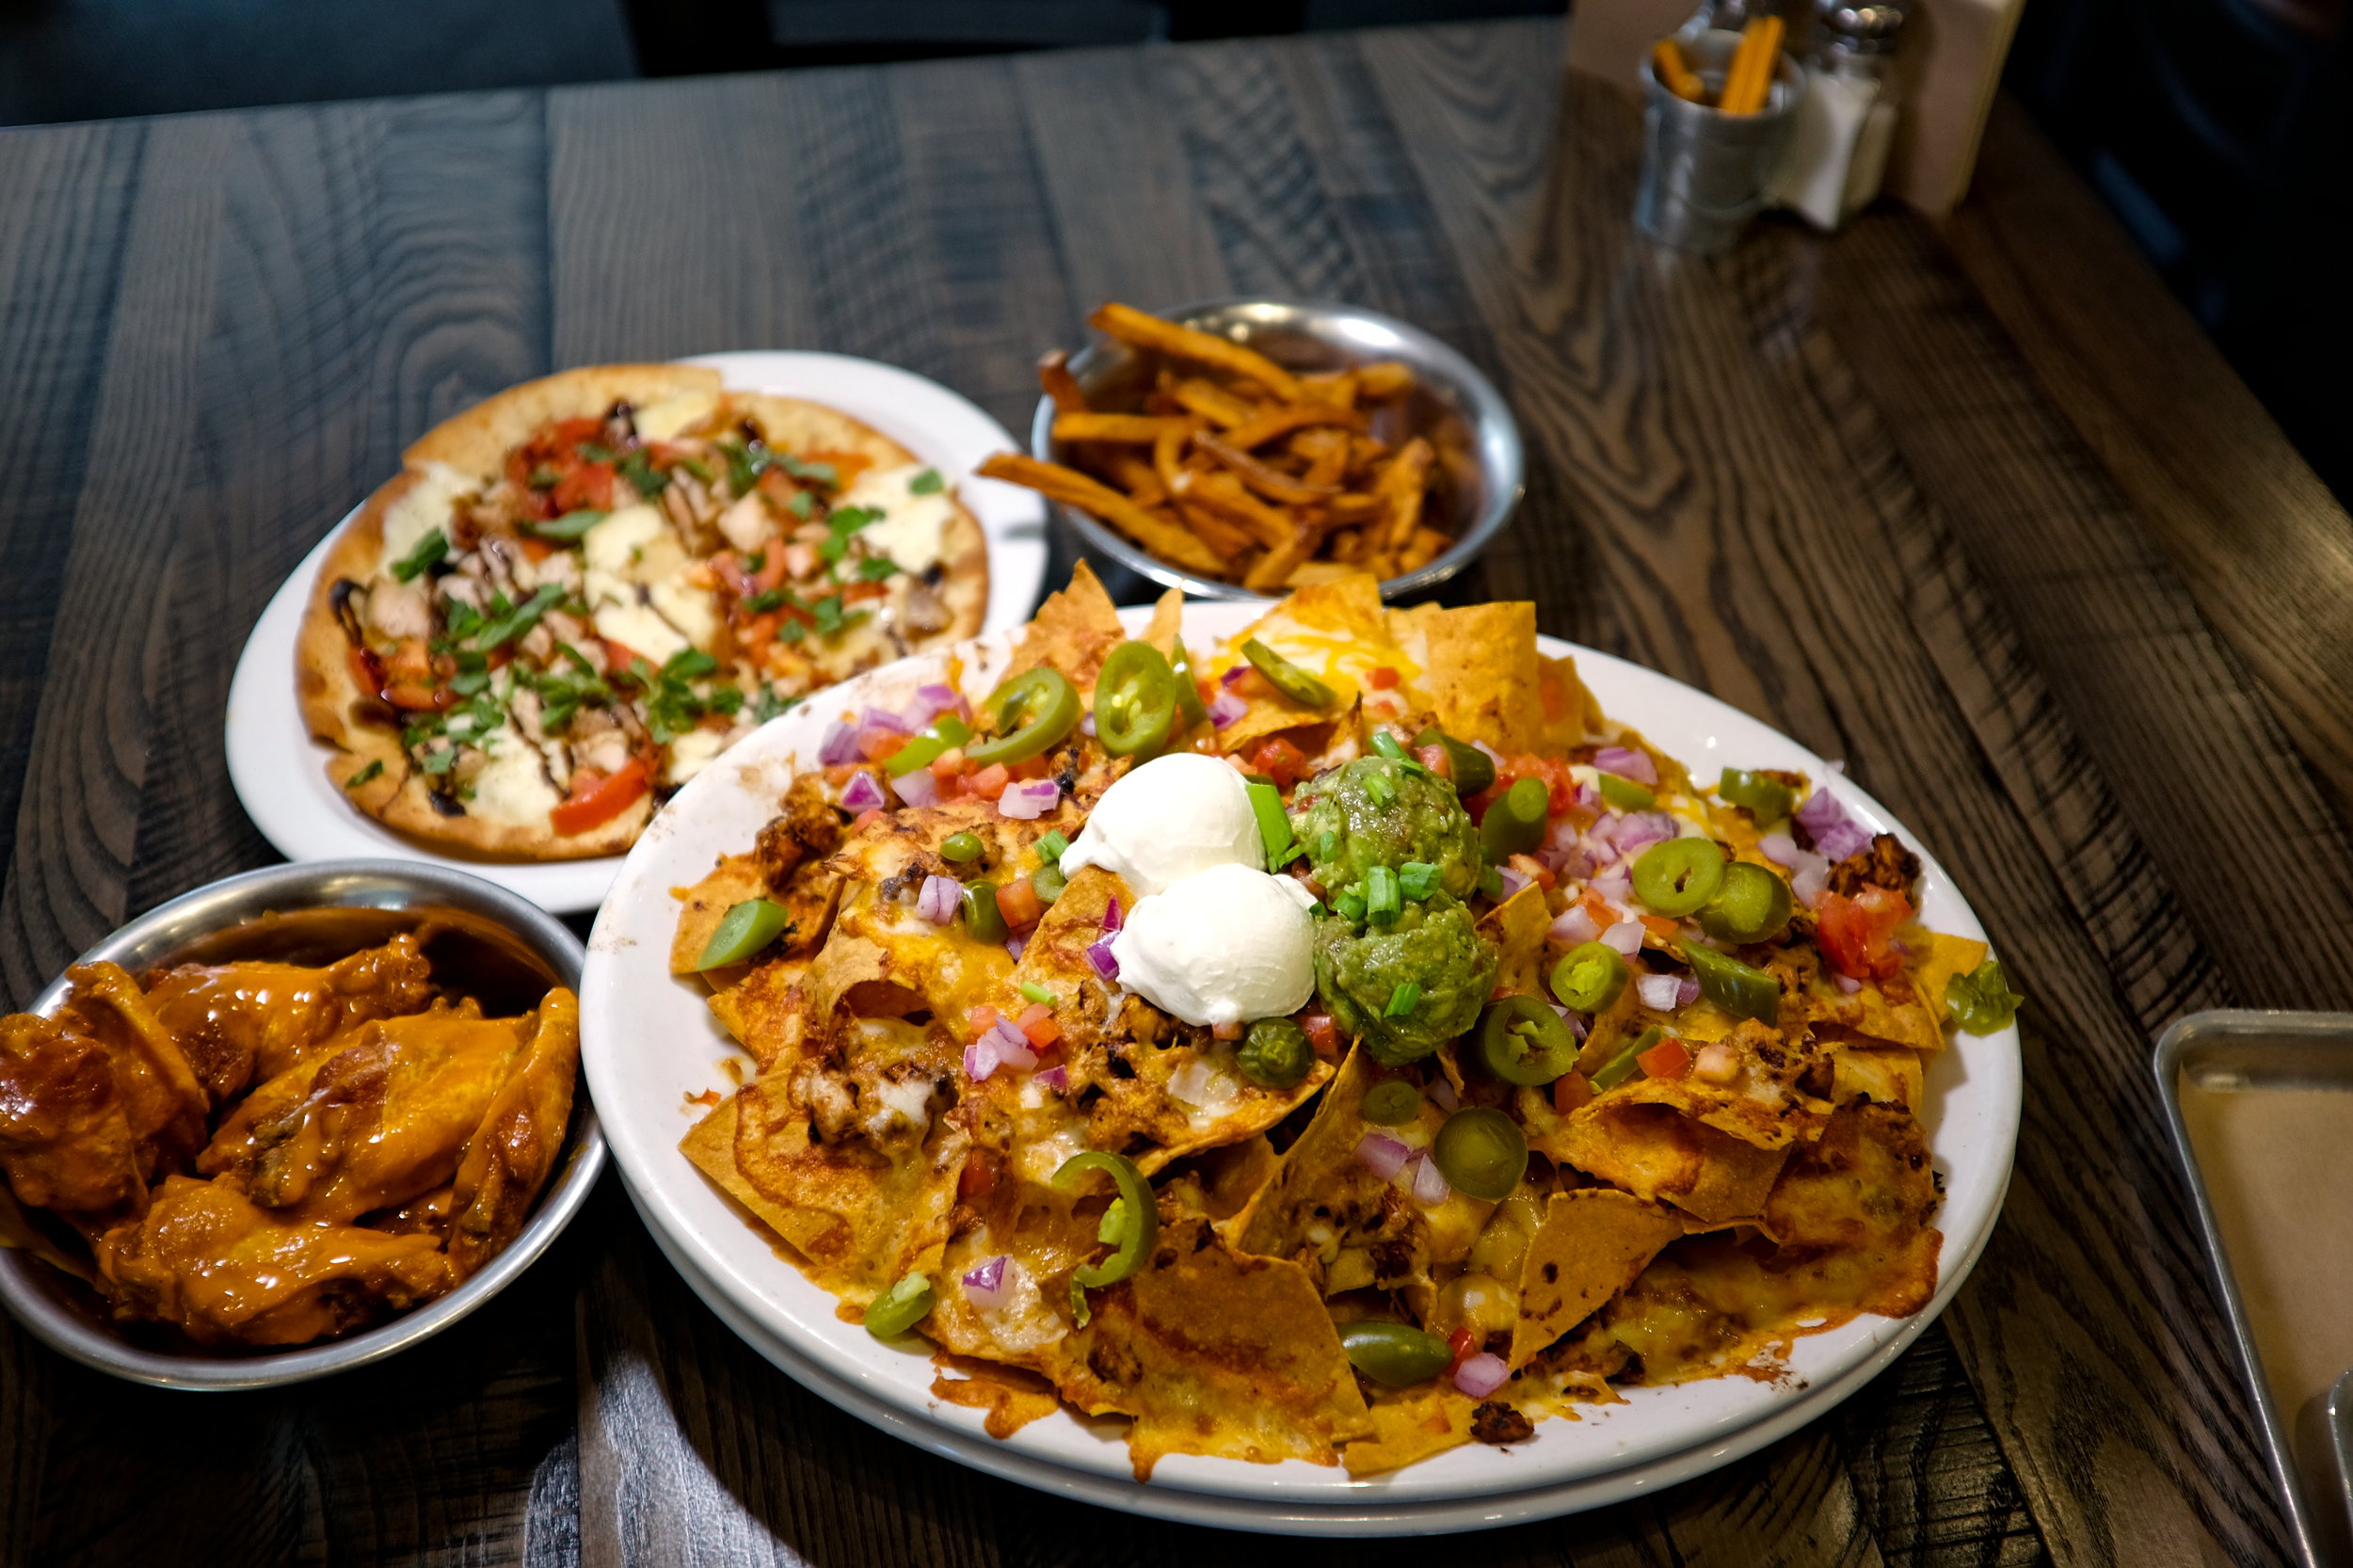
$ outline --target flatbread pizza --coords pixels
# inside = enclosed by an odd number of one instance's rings
[[[499,859],[569,859],[625,851],[664,797],[739,737],[812,691],[892,659],[942,647],[980,630],[988,590],[981,527],[939,472],[873,428],[815,402],[724,390],[717,371],[678,363],[584,367],[511,388],[426,433],[336,541],[314,584],[296,648],[297,691],[310,732],[336,748],[328,770],[357,808],[443,850]]]

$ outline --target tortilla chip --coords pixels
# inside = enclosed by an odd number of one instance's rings
[[[1384,1391],[1369,1407],[1372,1435],[1349,1444],[1343,1460],[1351,1477],[1362,1478],[1401,1468],[1468,1442],[1475,1400],[1438,1383],[1404,1391]]]
[[[1817,1144],[1800,1150],[1777,1181],[1763,1211],[1767,1227],[1785,1255],[1805,1260],[1800,1268],[1780,1270],[1805,1300],[1898,1317],[1920,1310],[1935,1292],[1942,1237],[1929,1224],[1937,1201],[1925,1136],[1913,1113],[1899,1107],[1856,1103],[1838,1112]]]
[[[808,1016],[793,996],[811,967],[804,962],[774,959],[750,969],[739,983],[711,996],[708,1004],[730,1035],[752,1056],[763,1073],[783,1057],[799,1053]]]
[[[1090,689],[1106,654],[1127,636],[1109,596],[1086,562],[1082,558],[1075,565],[1070,585],[1042,602],[1005,671],[1006,678],[1039,665],[1050,666],[1067,677],[1082,691]]]
[[[1711,1223],[1758,1214],[1787,1156],[1786,1146],[1765,1150],[1685,1115],[1667,1105],[1646,1101],[1623,1089],[1602,1096],[1575,1112],[1560,1143],[1561,1157],[1575,1167],[1646,1199],[1671,1202],[1683,1210]]]
[[[1231,754],[1270,734],[1345,719],[1366,689],[1374,667],[1389,667],[1409,680],[1417,668],[1392,637],[1375,580],[1361,572],[1297,589],[1229,642],[1209,669],[1216,677],[1243,662],[1241,648],[1254,638],[1331,687],[1337,700],[1329,710],[1311,711],[1277,695],[1247,696],[1245,712],[1217,731],[1220,749]]]
[[[1865,982],[1852,995],[1841,995],[1825,979],[1809,987],[1808,995],[1817,1024],[1834,1026],[1830,1033],[1842,1029],[1879,1041],[1933,1053],[1944,1045],[1943,1032],[1927,1006],[1915,998],[1897,1000],[1889,996],[1877,983]]]
[[[1184,599],[1182,590],[1171,587],[1155,604],[1153,616],[1141,638],[1166,655],[1172,655],[1180,633]]]
[[[944,1355],[934,1358],[944,1373],[932,1383],[931,1393],[945,1402],[985,1412],[984,1430],[992,1438],[1008,1439],[1025,1426],[1058,1410],[1061,1397],[1052,1385],[1037,1374],[972,1358]],[[944,1375],[950,1369],[962,1375],[953,1378]]]
[[[1980,941],[1932,932],[1927,936],[1927,952],[1914,970],[1914,986],[1936,1026],[1936,1047],[1944,1044],[1944,1025],[1949,1020],[1949,1010],[1945,1000],[1949,980],[1974,972],[1984,961],[1990,949]]]
[[[1898,1106],[1917,1113],[1922,1106],[1924,1064],[1919,1052],[1897,1047],[1853,1046],[1833,1052],[1835,1078],[1833,1099],[1842,1105],[1861,1098],[1885,1105]]]
[[[1685,1234],[1682,1222],[1671,1209],[1610,1189],[1592,1188],[1554,1193],[1528,1250],[1520,1275],[1520,1317],[1513,1332],[1510,1362],[1516,1368],[1568,1332],[1631,1283],[1665,1245]]]
[[[1538,749],[1548,754],[1563,752],[1599,737],[1604,731],[1606,720],[1598,700],[1582,681],[1573,659],[1552,659],[1539,654],[1538,690],[1542,728]]]
[[[1147,1480],[1159,1457],[1193,1452],[1269,1464],[1293,1458],[1327,1464],[1338,1464],[1339,1446],[1374,1431],[1338,1336],[1308,1272],[1288,1260],[1232,1252],[1207,1220],[1164,1215],[1152,1262],[1125,1286],[1096,1292],[1089,1324],[1073,1336],[1072,1356],[1060,1381],[1064,1396],[1091,1414],[1128,1413],[1135,1417],[1128,1434],[1131,1463],[1137,1480]]]
[[[1523,601],[1445,609],[1432,604],[1392,613],[1401,641],[1412,650],[1417,642],[1422,672],[1417,688],[1429,699],[1440,728],[1464,742],[1481,742],[1506,754],[1527,753],[1542,743],[1545,730],[1533,604]]]
[[[681,909],[670,956],[671,972],[678,975],[701,972],[697,960],[728,910],[745,900],[770,897],[770,890],[753,855],[724,856],[702,881],[682,891]]]
[[[1497,985],[1502,990],[1531,995],[1541,995],[1539,980],[1547,935],[1553,918],[1541,887],[1532,881],[1491,910],[1478,921],[1478,932],[1497,946],[1499,956]]]

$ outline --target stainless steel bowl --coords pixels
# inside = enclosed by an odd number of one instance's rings
[[[1510,518],[1523,493],[1523,446],[1516,424],[1497,389],[1460,352],[1418,328],[1369,310],[1333,302],[1225,298],[1167,308],[1159,315],[1248,345],[1291,370],[1313,372],[1384,360],[1402,360],[1417,376],[1417,423],[1454,428],[1453,449],[1463,455],[1452,472],[1454,543],[1427,566],[1382,584],[1385,598],[1410,598],[1449,579],[1474,560]],[[1058,508],[1089,547],[1154,581],[1200,599],[1267,602],[1267,597],[1229,583],[1200,577],[1157,558],[1093,517],[1067,506]],[[1133,352],[1116,342],[1099,340],[1071,359],[1069,368],[1082,389],[1093,394],[1112,388],[1138,360]],[[1041,459],[1064,461],[1051,431],[1055,409],[1049,398],[1042,399],[1032,423],[1032,452]]]
[[[577,1214],[603,1168],[607,1150],[582,1078],[564,1152],[529,1222],[504,1251],[449,1294],[368,1331],[323,1343],[277,1351],[209,1351],[144,1337],[114,1322],[93,1289],[23,1251],[0,1246],[0,1301],[35,1336],[73,1360],[132,1381],[166,1387],[214,1390],[266,1387],[306,1381],[377,1362],[433,1336],[474,1311],[532,1264]],[[335,909],[383,912],[381,939],[437,907],[479,923],[480,959],[496,961],[498,950],[577,991],[584,954],[582,943],[561,922],[513,893],[465,872],[404,861],[350,860],[287,864],[226,878],[157,907],[85,952],[77,962],[113,961],[134,972],[195,952],[210,962],[238,955],[221,948],[231,929],[269,912]],[[63,1004],[70,985],[61,976],[40,994],[30,1010],[46,1015]]]

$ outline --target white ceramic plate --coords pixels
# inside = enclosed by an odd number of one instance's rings
[[[1929,1069],[1926,1111],[1934,1162],[1945,1182],[1940,1287],[1929,1308],[1906,1320],[1867,1317],[1797,1342],[1787,1375],[1768,1384],[1738,1377],[1627,1392],[1627,1402],[1538,1424],[1536,1439],[1505,1450],[1469,1446],[1369,1481],[1299,1462],[1268,1466],[1186,1455],[1161,1460],[1148,1490],[1136,1487],[1117,1426],[1056,1413],[985,1450],[1004,1463],[981,1464],[970,1445],[931,1444],[951,1456],[1032,1484],[1112,1486],[1123,1508],[1163,1512],[1226,1505],[1166,1502],[1168,1492],[1233,1500],[1244,1512],[1217,1522],[1263,1528],[1337,1509],[1358,1519],[1338,1528],[1466,1528],[1499,1520],[1510,1497],[1546,1492],[1532,1512],[1561,1512],[1617,1497],[1656,1467],[1678,1479],[1737,1457],[1822,1410],[1899,1353],[1945,1306],[1981,1252],[2006,1192],[2021,1097],[2016,1034],[1960,1037]],[[698,881],[720,853],[741,851],[769,817],[802,756],[812,757],[825,723],[863,705],[903,706],[918,683],[941,678],[944,657],[886,665],[771,723],[709,767],[665,807],[633,850],[594,930],[583,984],[584,1062],[614,1152],[652,1229],[739,1325],[747,1324],[794,1359],[770,1355],[837,1401],[896,1431],[978,1433],[978,1417],[933,1400],[928,1358],[883,1345],[834,1314],[834,1298],[802,1277],[676,1149],[699,1110],[689,1096],[732,1085],[722,1065],[732,1048],[708,1013],[699,985],[669,976],[666,960],[677,907],[668,889]],[[1823,760],[1738,711],[1667,678],[1607,655],[1545,639],[1548,654],[1572,655],[1607,712],[1706,776],[1721,765],[1795,769],[1828,777]],[[1979,938],[1984,932],[1942,869],[1924,852],[1923,920],[1933,928]],[[1232,635],[1258,613],[1250,606],[1189,604],[1187,635],[1207,641]],[[966,651],[966,691],[977,699],[992,686],[1012,639],[981,637]],[[1922,847],[1869,796],[1837,777],[1830,787],[1863,822]]]
[[[354,808],[325,773],[332,749],[312,739],[294,697],[295,649],[312,584],[346,516],[282,584],[255,626],[234,672],[226,718],[226,752],[232,786],[249,816],[272,844],[292,860],[363,857],[408,859],[455,866],[501,885],[560,915],[597,908],[623,863],[620,856],[566,862],[495,862],[453,856],[400,835]],[[1008,432],[977,406],[937,383],[896,367],[845,356],[808,352],[741,352],[699,356],[688,361],[718,368],[730,388],[807,398],[840,409],[889,436],[946,474],[981,524],[987,542],[990,589],[984,632],[1020,626],[1036,602],[1047,565],[1044,502],[1032,491],[971,475],[971,470],[991,453],[1020,449]]]

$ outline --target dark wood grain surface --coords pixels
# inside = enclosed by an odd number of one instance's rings
[[[1535,598],[1544,630],[1620,652],[1714,692],[1849,765],[1952,869],[2025,988],[2028,1103],[2005,1223],[1949,1313],[1890,1371],[1823,1421],[1745,1461],[1653,1498],[1448,1547],[1497,1564],[2270,1564],[2287,1545],[2161,1135],[2146,1058],[2155,1031],[2199,1006],[2353,1004],[2353,734],[2345,716],[2353,529],[2030,128],[1998,114],[1978,194],[1945,231],[1881,210],[1833,241],[1776,221],[1714,263],[1663,255],[1629,231],[1640,128],[1629,98],[1561,74],[1558,24],[1516,24],[292,109],[0,135],[0,667],[1,982],[17,1001],[130,913],[271,855],[227,789],[220,716],[234,656],[275,584],[424,427],[490,391],[554,365],[741,347],[814,347],[880,358],[946,381],[1018,430],[1035,396],[1031,364],[1111,296],[1155,305],[1233,292],[1341,296],[1422,323],[1491,371],[1529,440],[1528,504],[1459,595]],[[702,1308],[611,1189],[546,1259],[477,1318],[388,1366],[308,1389],[198,1399],[134,1388],[72,1367],[0,1323],[0,1563],[1080,1564],[1406,1562],[1428,1543],[1281,1542],[1144,1522],[991,1481],[872,1431],[799,1389]],[[2270,918],[2280,886],[2309,890],[2292,944]]]

